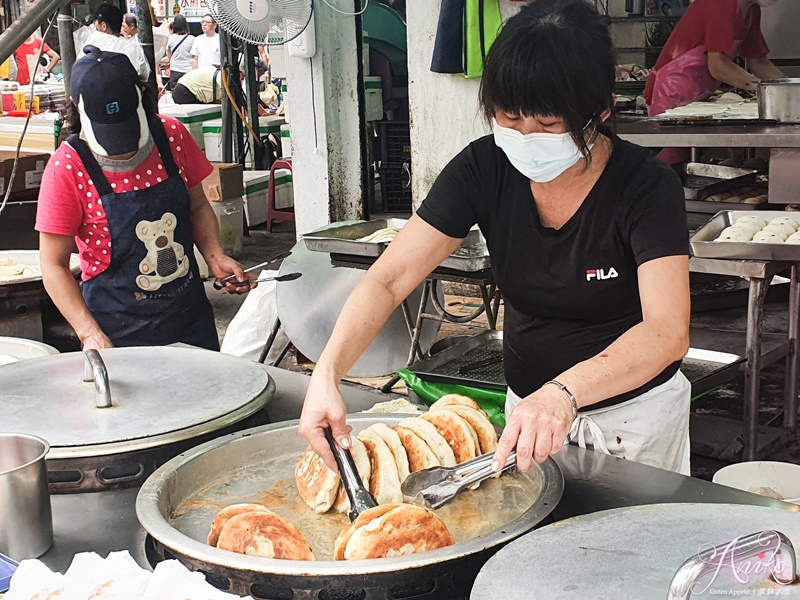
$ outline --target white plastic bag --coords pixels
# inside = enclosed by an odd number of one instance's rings
[[[248,293],[247,297],[230,323],[224,336],[221,346],[221,352],[257,361],[278,317],[276,298],[276,281],[261,283]],[[276,358],[280,351],[287,341],[285,334],[281,331],[274,341],[266,362],[270,363],[270,358]],[[277,276],[279,271],[263,270],[257,279]]]

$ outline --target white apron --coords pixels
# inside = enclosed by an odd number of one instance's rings
[[[574,443],[584,448],[590,447],[596,451],[690,476],[689,412],[691,397],[691,385],[679,370],[670,380],[634,398],[614,406],[579,412],[564,443]],[[507,394],[505,412],[508,417],[522,399],[509,388]]]

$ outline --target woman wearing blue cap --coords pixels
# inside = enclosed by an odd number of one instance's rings
[[[195,243],[217,278],[235,274],[240,283],[250,278],[236,261],[226,256],[220,244],[217,220],[205,197],[201,183],[213,169],[185,127],[174,118],[157,115],[149,108],[140,78],[126,56],[86,46],[85,55],[73,66],[71,89],[73,135],[59,147],[47,165],[42,182],[37,217],[44,284],[53,301],[77,333],[85,349],[138,345],[161,345],[182,342],[218,351],[219,347],[212,310],[205,293],[193,252]],[[81,260],[83,287],[80,290],[69,270],[69,257],[76,242]],[[249,287],[228,285],[229,291],[247,291]]]
[[[494,275],[505,300],[504,367],[507,384],[506,426],[495,455],[497,469],[516,446],[518,467],[523,471],[572,442],[630,460],[689,474],[689,383],[678,369],[688,347],[689,313],[688,237],[682,188],[676,173],[646,150],[617,138],[605,125],[613,107],[615,63],[610,36],[600,16],[584,0],[536,0],[507,21],[488,54],[479,98],[494,132],[471,143],[443,169],[420,208],[370,270],[348,300],[312,375],[300,423],[300,432],[333,469],[335,464],[323,432],[328,426],[343,448],[351,442],[338,383],[368,346],[395,307],[460,244],[476,222],[487,240]]]

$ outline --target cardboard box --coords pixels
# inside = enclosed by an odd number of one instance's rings
[[[204,190],[209,201],[216,202],[235,198],[242,197],[244,193],[243,180],[243,166],[239,163],[212,163],[214,170],[212,174],[203,181]]]
[[[42,175],[46,164],[50,157],[49,153],[38,153],[20,152],[17,169],[12,188],[12,194],[38,189],[41,184]],[[0,194],[4,194],[10,182],[14,161],[15,153],[10,151],[0,151]]]

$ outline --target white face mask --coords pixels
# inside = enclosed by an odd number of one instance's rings
[[[500,126],[495,120],[493,127],[495,143],[506,155],[513,166],[529,179],[535,182],[544,183],[551,181],[573,166],[582,158],[582,154],[569,133],[560,134],[540,133],[523,134],[513,129]]]

